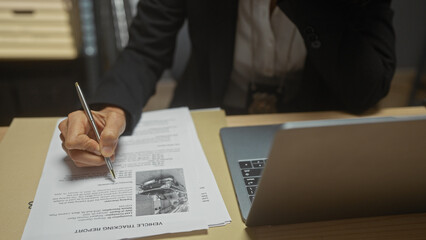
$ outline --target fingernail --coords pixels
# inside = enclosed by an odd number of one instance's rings
[[[112,147],[108,147],[106,146],[102,148],[102,152],[101,150],[103,156],[109,157],[113,154],[113,150]]]

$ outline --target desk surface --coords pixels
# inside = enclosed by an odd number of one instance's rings
[[[159,239],[172,237],[178,239],[425,239],[426,233],[426,213],[340,220],[299,224],[250,228],[246,228],[242,222],[219,138],[218,130],[225,125],[234,126],[281,123],[291,121],[333,118],[349,118],[357,116],[339,112],[298,113],[267,115],[237,116],[229,116],[225,118],[222,112],[199,112],[192,114],[200,140],[215,176],[225,202],[232,219],[232,223],[226,226],[209,229],[207,233],[190,233],[151,237],[147,239]],[[29,118],[25,119],[15,119],[0,145],[0,190],[3,196],[0,200],[0,223],[2,227],[2,238],[9,239],[17,239],[21,236],[29,213],[28,202],[33,199],[41,173],[50,140],[57,118]],[[422,107],[404,108],[386,109],[367,113],[362,116],[418,115],[426,114],[426,110]],[[25,145],[25,152],[21,147]]]
[[[0,127],[0,144],[2,140],[8,128],[9,127]]]

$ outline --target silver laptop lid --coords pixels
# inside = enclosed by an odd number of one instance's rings
[[[286,123],[275,135],[270,154],[246,222],[247,226],[292,223],[358,217],[418,212],[426,212],[426,116],[412,117],[369,118],[317,121]]]

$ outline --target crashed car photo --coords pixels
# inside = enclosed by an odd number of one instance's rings
[[[136,194],[136,215],[138,216],[147,215],[164,214],[182,212],[187,212],[189,208],[187,194],[185,186],[181,183],[173,176],[160,175],[142,182],[142,183],[137,185]]]

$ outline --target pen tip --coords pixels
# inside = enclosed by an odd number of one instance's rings
[[[116,179],[115,172],[114,174],[114,170],[111,170],[111,173],[114,179]]]

